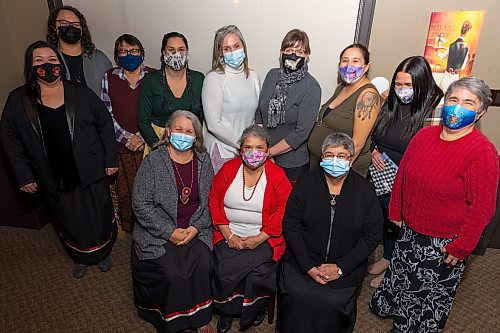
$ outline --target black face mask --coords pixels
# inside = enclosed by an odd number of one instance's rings
[[[303,67],[303,66],[305,62],[305,58],[304,57],[300,57],[294,53],[290,54],[284,54],[284,52],[281,56],[281,60],[283,68],[288,72],[293,72],[298,70]]]
[[[58,29],[58,34],[61,40],[69,44],[75,44],[80,41],[81,37],[82,37],[82,33],[81,29],[71,26],[60,26]]]
[[[33,67],[37,77],[41,80],[48,83],[52,83],[59,79],[61,75],[61,64],[43,63],[45,64],[35,65]]]

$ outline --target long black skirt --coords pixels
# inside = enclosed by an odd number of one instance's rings
[[[299,272],[287,262],[282,262],[278,275],[278,303],[277,328],[280,333],[306,332],[325,333],[342,333],[352,332],[356,323],[358,287],[337,288],[337,289],[332,288],[327,285],[322,285],[316,282],[308,275],[304,275]]]
[[[270,298],[276,292],[276,278],[277,264],[273,259],[273,250],[267,241],[261,244],[254,249],[250,250],[237,250],[229,248],[226,242],[222,241],[215,245],[214,250],[215,257],[213,287],[215,309],[220,313],[228,315],[234,315],[241,314],[240,323],[243,325],[250,325],[255,319],[262,308],[266,306]]]
[[[212,300],[210,271],[212,262],[212,254],[208,246],[198,239],[194,239],[184,246],[176,246],[169,241],[165,246],[166,253],[159,258],[150,260],[139,260],[133,248],[132,251],[132,264],[134,299],[140,317],[154,325],[158,332],[178,332],[182,330],[199,328],[209,323],[212,318]]]
[[[62,244],[67,253],[74,262],[87,265],[94,265],[106,259],[110,254],[117,235],[117,226],[114,220],[114,213],[109,188],[109,184],[107,179],[103,179],[85,188],[78,186],[74,190],[65,192],[58,192],[47,196],[48,205],[56,217],[55,228]]]
[[[448,318],[457,289],[465,268],[465,261],[459,261],[456,266],[450,266],[443,263],[443,255],[441,251],[452,239],[440,238],[419,234],[404,224],[397,239],[390,265],[386,272],[383,280],[370,301],[370,308],[376,314],[382,317],[394,316],[394,327],[392,332],[419,332],[423,333],[442,332]]]

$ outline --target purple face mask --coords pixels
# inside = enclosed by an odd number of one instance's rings
[[[340,74],[341,79],[347,83],[352,83],[356,81],[362,77],[363,73],[364,66],[356,67],[357,66],[346,65],[348,66],[341,67],[339,66],[338,70],[339,76]]]
[[[267,157],[268,156],[266,152],[259,150],[256,149],[252,150],[246,151],[241,155],[244,162],[244,163],[253,169],[255,169],[262,165],[266,161]]]

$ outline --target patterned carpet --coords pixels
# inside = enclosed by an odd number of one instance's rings
[[[85,278],[77,280],[71,277],[71,264],[50,225],[39,231],[4,227],[0,227],[0,333],[23,332],[155,332],[154,328],[137,316],[133,305],[130,265],[131,237],[127,235],[116,243],[113,252],[114,268],[106,273],[100,273],[97,267],[92,267]],[[483,257],[472,256],[469,261],[464,280],[459,289],[445,333],[500,333],[500,250],[489,249]],[[368,276],[358,302],[358,314],[355,333],[387,332],[391,326],[391,321],[379,319],[369,311],[367,304],[368,300],[373,291],[368,285],[370,276]],[[247,332],[274,332],[274,326],[266,323],[257,328],[252,328]],[[231,332],[237,332],[238,325],[235,320]]]

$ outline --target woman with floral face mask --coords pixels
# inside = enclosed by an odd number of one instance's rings
[[[360,44],[354,44],[347,47],[341,52],[338,73],[342,83],[338,85],[333,95],[320,109],[315,126],[314,126],[308,141],[308,146],[310,154],[310,169],[316,168],[319,163],[321,154],[320,148],[325,137],[334,132],[344,133],[352,137],[355,145],[355,153],[353,157],[353,169],[365,177],[371,160],[370,155],[371,133],[380,109],[380,97],[374,85],[370,83],[367,74],[369,67],[369,53],[366,47]]]
[[[409,143],[418,130],[423,127],[425,119],[429,117],[443,96],[442,92],[433,79],[431,69],[426,59],[420,56],[414,56],[405,59],[397,67],[392,78],[390,91],[386,102],[382,107],[372,137],[372,163],[376,170],[381,171],[385,170],[385,163],[382,157],[383,152],[398,166]],[[371,281],[370,285],[375,288],[379,285],[389,264],[397,235],[399,231],[387,218],[387,211],[391,192],[378,196],[386,219],[384,239],[384,251],[383,258],[369,267],[368,272],[379,276]]]
[[[243,130],[253,123],[254,117],[258,102],[260,86],[257,74],[249,68],[246,43],[240,30],[234,24],[220,28],[216,33],[214,39],[212,62],[212,69],[207,75],[202,91],[203,109],[205,118],[204,133],[208,150],[216,173],[224,163],[238,155],[239,146],[238,139]]]
[[[303,173],[307,172],[309,168],[309,153],[307,149],[307,140],[314,124],[321,99],[321,89],[318,83],[308,70],[308,65],[310,53],[309,37],[305,32],[298,29],[293,29],[287,33],[281,44],[280,53],[280,68],[271,69],[266,76],[259,99],[259,107],[256,113],[255,122],[266,127],[271,135],[271,146],[269,150],[270,157],[274,158],[275,162],[285,170],[290,181],[297,181]]]
[[[212,299],[210,273],[212,256],[211,250],[212,242],[211,220],[208,208],[208,195],[213,177],[213,169],[204,145],[200,120],[192,113],[184,110],[178,110],[173,113],[166,124],[163,138],[157,144],[154,151],[145,157],[135,179],[133,205],[137,220],[133,233],[132,265],[135,302],[139,316],[151,323],[160,333],[177,332],[194,329],[201,333],[213,333],[213,328],[210,324],[212,316]]]
[[[84,15],[76,8],[69,6],[61,6],[52,11],[49,15],[47,30],[47,40],[53,47],[57,48],[63,60],[67,80],[81,83],[87,85],[96,95],[100,96],[101,86],[101,81],[105,72],[112,67],[110,60],[103,52],[96,48],[92,41],[91,35]]]
[[[475,123],[484,115],[492,100],[490,88],[480,78],[466,77],[452,83],[447,89],[442,115],[443,125],[423,127],[412,139],[401,161],[395,180],[390,200],[388,218],[401,229],[397,239],[389,266],[381,283],[372,298],[370,304],[371,310],[381,317],[392,317],[394,326],[391,332],[443,332],[452,304],[465,268],[467,258],[476,246],[484,229],[491,219],[495,211],[499,172],[498,152],[493,144],[475,127]]]
[[[244,130],[240,140],[240,158],[236,158],[224,164],[215,177],[210,192],[210,210],[214,227],[214,255],[215,255],[213,288],[215,309],[221,313],[217,328],[219,332],[226,332],[230,329],[234,315],[241,315],[240,324],[244,327],[260,325],[266,313],[266,306],[276,289],[276,276],[277,262],[283,253],[285,246],[281,225],[284,210],[291,186],[283,170],[274,163],[267,159],[269,147],[269,134],[262,126],[253,125]]]
[[[353,140],[344,133],[333,133],[326,137],[320,148],[322,160],[319,167],[307,173],[297,182],[290,195],[283,219],[283,230],[287,244],[278,275],[279,287],[279,299],[277,328],[279,332],[308,332],[323,333],[338,332],[345,333],[352,332],[356,321],[357,297],[366,272],[367,258],[377,247],[381,238],[383,217],[375,192],[371,184],[356,172],[350,170],[355,152]]]
[[[0,124],[1,139],[19,185],[23,192],[40,194],[55,217],[55,225],[62,244],[73,262],[73,277],[79,278],[85,277],[88,265],[97,265],[101,271],[108,271],[113,266],[110,254],[117,235],[117,230],[107,176],[114,174],[118,169],[118,163],[112,119],[101,100],[86,86],[69,82],[63,79],[65,72],[61,57],[55,48],[43,41],[37,41],[28,47],[25,54],[25,84],[11,92],[5,105]]]
[[[144,154],[148,154],[153,146],[163,137],[164,125],[175,110],[188,110],[197,116],[199,120],[203,123],[203,115],[201,97],[204,75],[200,72],[191,70],[188,65],[188,42],[185,36],[177,32],[171,32],[163,36],[161,51],[161,70],[145,75],[144,84],[141,91],[139,106],[138,123],[140,132],[146,144]]]

